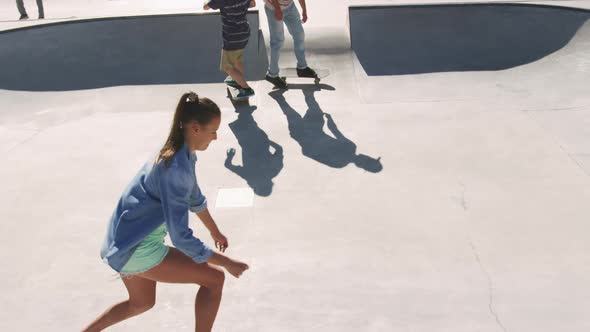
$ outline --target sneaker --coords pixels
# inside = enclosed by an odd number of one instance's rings
[[[19,19],[20,20],[25,20],[29,19],[28,15],[24,14],[25,15],[21,15]]]
[[[247,88],[242,88],[240,89],[238,95],[235,97],[239,99],[245,98],[249,98],[255,95],[255,93],[253,89],[249,87]]]
[[[239,89],[242,87],[234,80],[234,79],[229,76],[228,75],[224,81],[225,84],[232,87]]]
[[[297,69],[297,73],[298,77],[317,77],[317,73],[312,69],[308,67],[307,67],[303,69]]]
[[[286,80],[280,77],[272,77],[268,75],[266,75],[265,79],[276,87],[281,89],[285,89],[287,88],[287,84]]]

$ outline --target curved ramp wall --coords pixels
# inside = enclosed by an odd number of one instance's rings
[[[124,85],[179,84],[220,82],[227,76],[219,71],[220,56],[222,44],[221,29],[221,19],[218,13],[126,17],[76,21],[43,25],[0,32],[0,62],[2,66],[0,73],[0,89],[35,91],[61,91],[99,88]],[[250,39],[244,54],[246,77],[251,80],[263,79],[267,65],[266,49],[259,27],[258,11],[250,11],[247,16],[251,29]]]
[[[578,30],[590,17],[590,12],[580,9],[552,6],[512,4],[448,4],[444,5],[360,6],[351,6],[349,10],[351,46],[368,76],[417,74],[424,73],[459,71],[485,71],[506,69],[536,61],[564,47],[574,36]]]

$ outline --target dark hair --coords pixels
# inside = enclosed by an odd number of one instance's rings
[[[164,145],[160,151],[156,159],[156,163],[163,161],[168,165],[174,154],[182,148],[185,142],[184,131],[184,127],[192,122],[196,122],[202,125],[207,125],[215,118],[221,115],[219,108],[213,101],[208,98],[199,98],[197,94],[193,92],[187,92],[182,95],[177,105],[169,135]]]

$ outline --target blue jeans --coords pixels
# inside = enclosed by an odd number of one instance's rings
[[[266,15],[268,20],[270,33],[270,44],[271,50],[270,61],[268,71],[268,75],[272,77],[277,77],[279,74],[279,64],[280,50],[284,43],[284,31],[283,22],[286,26],[294,41],[294,50],[297,61],[297,68],[302,69],[307,67],[305,56],[305,35],[299,11],[298,10],[294,3],[287,8],[283,10],[283,21],[279,21],[276,20],[274,10],[265,6]]]

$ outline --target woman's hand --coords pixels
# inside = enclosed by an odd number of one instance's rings
[[[212,237],[215,242],[215,247],[221,251],[223,254],[229,245],[227,238],[220,232],[219,231],[211,234]]]
[[[308,19],[307,12],[306,10],[303,10],[302,15],[302,22],[305,23],[306,23]]]

